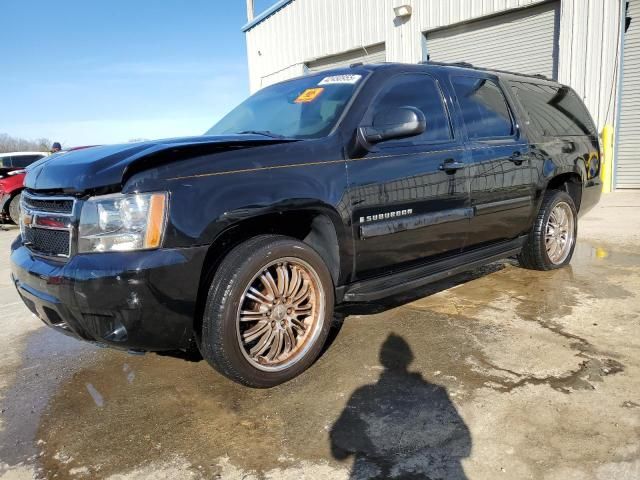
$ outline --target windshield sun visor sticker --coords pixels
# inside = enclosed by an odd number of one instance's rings
[[[314,101],[324,90],[324,88],[308,88],[299,95],[296,99],[294,103],[298,104],[301,103],[309,103]]]
[[[329,76],[322,79],[318,84],[320,86],[324,85],[341,84],[356,84],[362,77],[361,75],[353,74],[346,74],[340,75]]]

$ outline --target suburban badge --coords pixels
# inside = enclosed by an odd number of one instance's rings
[[[375,221],[384,220],[410,215],[413,213],[413,209],[405,209],[401,210],[383,213],[372,215],[364,216],[360,217],[360,223],[365,223]]]

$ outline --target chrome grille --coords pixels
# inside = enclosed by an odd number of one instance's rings
[[[22,192],[21,205],[20,225],[23,244],[32,251],[45,256],[70,257],[74,227],[74,208],[77,202],[73,197],[63,196],[43,196],[27,190]]]
[[[23,235],[23,243],[30,249],[34,251],[45,255],[60,256],[69,256],[70,235],[70,231],[58,230],[53,230],[37,228],[25,228]]]
[[[74,202],[70,199],[55,199],[51,198],[47,199],[36,198],[25,196],[24,201],[24,205],[28,208],[41,212],[59,213],[66,214],[71,214],[73,209]]]

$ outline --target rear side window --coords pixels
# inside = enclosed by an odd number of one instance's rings
[[[513,123],[506,100],[499,86],[492,80],[481,78],[462,76],[454,76],[451,80],[459,103],[468,134],[471,139],[478,139],[513,136],[514,132]]]
[[[23,168],[28,166],[32,163],[42,158],[42,155],[23,155],[19,156],[14,156],[12,162],[12,167],[18,167]]]
[[[12,166],[12,162],[11,161],[12,157],[8,156],[4,157],[0,157],[0,167],[7,168],[11,167]]]
[[[385,109],[409,106],[417,108],[422,111],[426,118],[427,128],[420,136],[390,141],[384,144],[441,142],[453,139],[448,116],[440,89],[433,77],[423,74],[406,74],[393,78],[392,82],[374,102],[374,114]]]
[[[533,126],[544,136],[596,135],[596,128],[585,106],[578,96],[569,87],[560,87],[522,82],[512,82],[512,88],[518,99],[527,113]]]

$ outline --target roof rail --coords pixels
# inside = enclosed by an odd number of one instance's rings
[[[350,64],[349,68],[354,68],[364,65],[364,63],[362,62],[357,62]]]
[[[461,61],[457,62],[448,62],[432,61],[428,60],[426,61],[420,61],[419,64],[429,64],[436,65],[449,66],[453,66],[469,68],[479,68],[477,67],[476,67],[472,64],[468,62]]]
[[[466,62],[449,62],[427,61],[422,61],[418,64],[460,67],[483,71],[488,71],[493,72],[513,75],[540,79],[550,81],[554,81],[543,74],[527,74],[516,72],[498,69],[489,67],[484,67],[476,66],[470,63]]]

